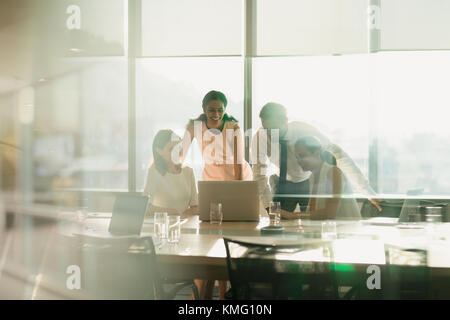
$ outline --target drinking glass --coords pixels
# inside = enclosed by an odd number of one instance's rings
[[[178,243],[180,239],[181,228],[180,223],[180,216],[178,215],[169,215],[168,218],[168,242],[171,243]]]
[[[322,239],[331,240],[336,239],[337,237],[336,221],[325,221],[323,222],[322,223]]]
[[[269,212],[270,224],[273,225],[277,225],[280,223],[281,213],[281,206],[280,202],[273,201],[275,202],[269,202]]]
[[[87,218],[88,216],[88,207],[86,206],[80,206],[77,211],[77,217],[78,221],[83,223]]]
[[[157,241],[162,241],[166,239],[167,239],[168,227],[168,216],[167,212],[155,212],[154,217],[154,233]]]
[[[421,222],[422,220],[420,210],[421,207],[420,206],[416,206],[410,209],[412,210],[409,213],[408,218],[408,222],[414,223]]]
[[[442,208],[440,207],[427,207],[425,208],[426,214],[426,222],[433,223],[437,223],[442,222]]]
[[[88,198],[82,198],[81,201],[79,208],[78,206],[77,215],[78,221],[83,223],[88,217]]]
[[[210,223],[213,224],[221,224],[223,219],[222,206],[222,204],[220,203],[211,203],[210,206]]]

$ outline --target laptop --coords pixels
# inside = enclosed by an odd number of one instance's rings
[[[143,224],[147,208],[148,196],[124,194],[116,196],[108,228],[106,231],[103,227],[97,228],[89,228],[80,232],[74,232],[73,235],[80,237],[88,241],[98,242],[102,243],[102,240],[107,240],[135,238],[149,235],[141,235],[141,231]]]
[[[123,194],[116,197],[110,222],[108,231],[113,235],[140,235],[146,212],[148,200],[148,196]]]
[[[203,221],[210,221],[210,203],[222,203],[223,221],[259,221],[260,202],[260,198],[257,181],[198,181],[199,199],[199,218]]]

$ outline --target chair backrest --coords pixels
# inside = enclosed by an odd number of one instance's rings
[[[142,237],[144,238],[126,239],[112,242],[104,245],[86,246],[82,249],[82,255],[83,261],[81,269],[83,274],[82,287],[85,292],[90,296],[101,299],[157,299],[162,291],[161,281],[159,277],[155,255],[155,248],[151,237]]]
[[[330,257],[330,261],[316,262],[300,261],[299,256],[302,252],[314,249],[309,245],[272,245],[248,243],[224,238],[227,255],[227,267],[233,295],[233,299],[284,299],[337,298],[337,286],[334,267],[332,249],[329,243],[324,243],[315,246],[314,250],[321,250]]]
[[[431,298],[432,290],[432,285],[430,273],[430,269],[427,265],[428,254],[426,250],[418,249],[409,249],[390,244],[385,244],[385,265],[378,266],[379,270],[378,279],[375,278],[367,279],[368,275],[363,275],[362,278],[358,278],[357,285],[354,289],[351,296],[346,297],[352,299],[376,300],[423,299],[427,299]],[[378,288],[369,288],[368,282],[380,284]]]
[[[56,235],[46,250],[45,257],[42,261],[40,268],[44,285],[40,286],[36,296],[37,300],[46,297],[46,284],[63,299],[159,299],[163,294],[153,242],[151,237],[90,238]]]
[[[428,255],[427,250],[419,249],[407,249],[398,247],[391,245],[385,245],[386,265],[384,284],[385,288],[384,293],[384,299],[425,299],[430,298],[430,287],[431,283],[430,270],[427,265]]]

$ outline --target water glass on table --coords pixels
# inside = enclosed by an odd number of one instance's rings
[[[169,215],[168,218],[168,242],[171,243],[178,243],[180,239],[181,229],[180,219],[180,215]]]
[[[425,218],[426,216],[426,222],[431,223],[438,223],[442,222],[442,208],[440,207],[426,207],[425,209],[426,213]]]
[[[79,208],[78,206],[77,214],[77,218],[79,222],[84,222],[88,217],[88,198],[83,198],[81,201]]]
[[[167,239],[168,231],[168,216],[167,212],[155,212],[154,215],[154,233],[157,242],[162,243],[163,241]]]
[[[269,203],[269,212],[270,224],[273,225],[277,225],[280,223],[281,215],[281,206],[280,202],[274,201]]]
[[[327,240],[332,240],[337,239],[337,233],[336,222],[334,221],[325,221],[323,222],[322,223],[322,239]]]
[[[223,219],[222,206],[222,204],[220,203],[211,203],[210,206],[210,223],[213,224],[221,224]]]
[[[88,211],[86,207],[79,207],[77,211],[77,219],[79,222],[83,222],[87,219],[88,215]]]
[[[422,221],[421,213],[420,211],[421,207],[420,206],[416,206],[412,208],[411,208],[409,213],[408,216],[408,222],[413,223],[418,223]]]

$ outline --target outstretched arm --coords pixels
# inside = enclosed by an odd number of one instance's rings
[[[197,215],[199,211],[199,207],[197,205],[195,206],[191,206],[181,214],[182,218],[186,218],[195,215]]]
[[[258,130],[254,136],[252,140],[251,151],[251,156],[250,161],[252,165],[253,179],[258,182],[258,186],[264,208],[268,207],[270,202],[272,199],[272,193],[270,189],[269,184],[267,173],[268,166],[267,141],[267,135],[262,131]]]
[[[186,129],[182,139],[182,148],[180,156],[180,163],[181,165],[184,161],[194,137],[194,124],[189,123],[189,124]]]
[[[242,171],[242,159],[240,162],[238,159],[238,152],[234,152],[234,164],[235,180],[243,180]],[[239,142],[238,141],[238,137],[235,136],[234,139],[234,150],[237,150]]]
[[[190,189],[191,197],[188,209],[183,212],[182,217],[187,217],[198,214],[199,210],[198,202],[198,198],[197,185],[193,170],[189,167],[189,173]]]
[[[176,209],[164,207],[156,206],[150,203],[147,207],[146,215],[148,216],[152,215],[156,212],[166,212],[169,214],[181,214],[181,212],[180,212]]]
[[[370,185],[370,184],[359,168],[345,151],[339,146],[333,143],[316,128],[308,124],[302,123],[302,134],[303,136],[307,135],[316,137],[320,140],[325,150],[329,151],[336,157],[337,165],[342,171],[348,179],[353,189],[358,192],[366,195],[374,206],[380,211],[382,210],[379,204],[379,200],[372,199],[376,194]]]
[[[243,180],[243,167],[242,169],[243,163],[243,141],[239,126],[236,124],[234,128],[233,148],[234,152],[233,159],[234,157],[234,166],[235,180]]]

